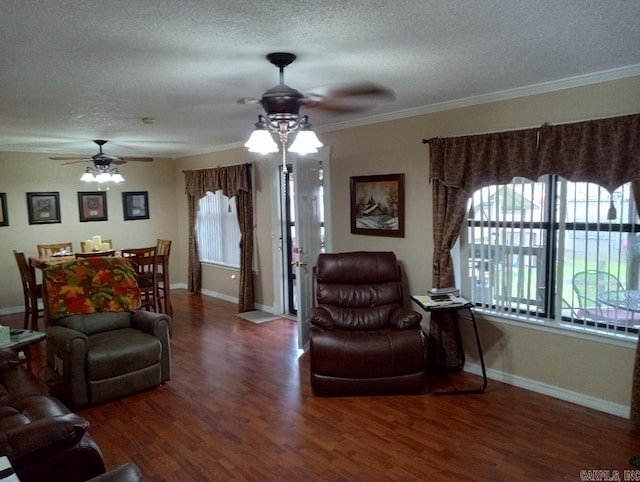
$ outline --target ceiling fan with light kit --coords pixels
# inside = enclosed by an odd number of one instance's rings
[[[368,82],[343,86],[328,90],[326,94],[304,94],[284,83],[284,68],[292,63],[296,58],[296,54],[281,52],[266,54],[266,59],[279,69],[279,84],[264,92],[260,98],[242,98],[237,101],[242,104],[251,104],[260,103],[266,114],[260,114],[253,133],[245,145],[250,151],[264,154],[278,152],[279,146],[272,138],[271,133],[277,134],[283,149],[283,164],[285,145],[294,133],[296,137],[287,151],[303,154],[315,152],[322,144],[313,132],[307,115],[300,115],[300,107],[313,108],[340,114],[364,111],[372,106],[372,101],[394,99],[392,90]]]
[[[134,161],[143,162],[150,162],[154,159],[149,157],[113,156],[109,155],[103,152],[102,146],[107,143],[107,140],[93,140],[93,142],[99,146],[99,152],[90,157],[48,157],[52,160],[56,160],[71,161],[63,163],[63,165],[87,162],[92,162],[94,166],[88,166],[81,178],[82,181],[104,183],[112,182],[116,183],[123,182],[124,179],[117,169],[110,165],[119,165]]]

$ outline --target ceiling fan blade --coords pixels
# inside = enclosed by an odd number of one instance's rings
[[[346,85],[331,89],[325,97],[338,99],[360,97],[384,99],[392,100],[396,97],[394,91],[388,88],[369,82]]]
[[[256,98],[242,97],[244,98],[239,98],[237,101],[238,104],[256,104],[261,102],[261,99]]]
[[[333,88],[326,91],[326,93],[314,93],[306,95],[301,104],[309,108],[316,108],[335,113],[352,113],[365,111],[373,107],[375,103],[381,100],[394,100],[395,94],[391,89],[369,82],[364,83],[352,84]]]
[[[90,158],[82,157],[49,157],[49,159],[54,160],[84,160],[82,161],[90,160]]]
[[[370,104],[366,105],[362,104],[358,105],[355,104],[351,105],[333,100],[319,100],[315,99],[313,100],[305,100],[301,103],[304,107],[318,109],[334,113],[355,113],[365,111],[373,107]]]
[[[79,163],[83,163],[91,161],[91,159],[82,159],[80,160],[76,160],[68,162],[61,163],[63,164],[61,165],[75,164]]]
[[[112,158],[111,163],[116,165],[120,165],[124,164],[128,162],[152,162],[154,158],[146,157],[116,157]]]

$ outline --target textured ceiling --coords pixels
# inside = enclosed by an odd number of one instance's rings
[[[92,155],[97,151],[90,139],[110,139],[105,151],[114,155],[174,157],[211,151],[245,142],[261,107],[236,103],[240,97],[257,97],[278,83],[278,72],[263,56],[272,51],[290,51],[299,57],[285,72],[286,83],[304,93],[351,82],[372,81],[394,89],[396,100],[381,102],[365,113],[342,115],[306,110],[316,131],[427,112],[453,104],[539,91],[640,74],[640,1],[636,0],[302,0],[101,0],[3,0],[0,6],[0,150]],[[140,121],[145,116],[156,120],[148,126]]]

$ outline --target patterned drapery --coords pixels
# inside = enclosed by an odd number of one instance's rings
[[[430,179],[433,189],[434,248],[433,263],[433,286],[438,287],[454,285],[453,265],[450,253],[464,221],[469,197],[478,189],[487,185],[509,183],[513,177],[525,177],[535,181],[544,174],[557,174],[571,181],[591,182],[601,185],[611,192],[626,182],[632,182],[635,199],[640,198],[640,114],[552,126],[546,125],[539,128],[482,135],[429,139]],[[436,348],[429,362],[442,366],[457,366],[461,364],[454,317],[432,317],[429,340]],[[637,351],[634,375],[631,414],[632,421],[640,426],[640,351]]]
[[[201,289],[202,275],[201,264],[199,260],[197,238],[195,231],[195,226],[199,203],[199,199],[206,195],[207,191],[215,193],[219,190],[227,197],[237,196],[237,213],[241,235],[240,248],[241,252],[240,261],[239,300],[239,312],[254,310],[254,290],[252,265],[253,261],[253,205],[251,181],[251,164],[240,164],[231,166],[184,171],[185,176],[186,192],[188,200],[189,234],[188,285],[189,291],[198,293]]]

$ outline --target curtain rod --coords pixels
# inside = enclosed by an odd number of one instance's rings
[[[591,122],[595,121],[611,119],[634,116],[639,114],[625,114],[611,117],[607,117],[574,121],[570,121],[554,124],[546,122],[540,125],[529,127],[525,127],[517,129],[509,129],[501,131],[495,131],[473,134],[464,134],[460,136],[452,136],[455,137],[464,137],[472,135],[483,135],[517,131],[532,129],[541,129],[547,127],[558,126],[581,123],[582,122]],[[423,144],[429,144],[429,139],[423,138],[422,141]]]
[[[240,165],[242,165],[242,162],[241,164],[225,165],[221,166],[207,167],[198,168],[185,170],[181,171],[184,173],[192,171],[200,170],[213,169],[228,167]],[[250,166],[248,167],[253,167],[253,163],[251,162],[247,162],[243,164]]]

